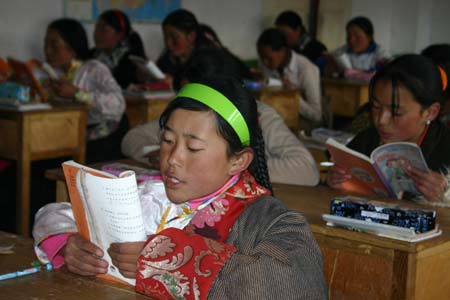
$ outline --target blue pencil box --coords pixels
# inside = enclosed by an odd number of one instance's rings
[[[25,103],[30,101],[30,88],[27,86],[22,85],[15,82],[7,81],[0,83],[0,98],[13,99],[15,99],[21,102]]]
[[[423,209],[407,208],[375,201],[368,201],[367,199],[349,196],[341,196],[332,199],[330,207],[330,214],[343,217],[366,221],[373,222],[407,228],[413,228],[416,233],[423,233],[434,229],[436,225],[436,211]]]

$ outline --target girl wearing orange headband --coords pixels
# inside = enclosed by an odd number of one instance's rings
[[[439,69],[433,61],[421,55],[404,55],[397,58],[376,74],[370,82],[370,101],[372,118],[374,126],[361,132],[350,142],[349,147],[364,154],[369,155],[378,145],[393,142],[411,142],[419,145],[429,168],[428,172],[412,168],[407,169],[407,173],[414,181],[416,187],[423,196],[416,200],[424,200],[434,202],[443,202],[450,204],[449,174],[450,160],[450,130],[437,121],[443,99],[443,92],[446,82]],[[343,183],[351,177],[350,171],[336,164],[329,172],[328,183],[332,187],[341,188]]]

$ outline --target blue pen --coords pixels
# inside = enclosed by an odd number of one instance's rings
[[[36,273],[40,271],[41,269],[41,267],[40,266],[37,266],[23,270],[13,272],[0,275],[0,281],[3,280],[10,279]],[[44,265],[45,269],[48,271],[52,270],[53,266],[49,263]]]
[[[4,280],[14,278],[31,274],[39,272],[41,268],[39,267],[34,267],[23,270],[0,275],[0,280]]]

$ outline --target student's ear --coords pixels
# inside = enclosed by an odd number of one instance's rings
[[[231,158],[230,163],[229,175],[233,176],[247,169],[250,164],[253,160],[254,156],[253,150],[248,147],[243,150],[237,154],[236,154]]]
[[[439,114],[441,106],[440,103],[436,102],[429,107],[425,110],[425,115],[426,119],[431,121],[437,118]]]

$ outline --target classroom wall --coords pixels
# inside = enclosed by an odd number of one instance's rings
[[[349,0],[342,2],[349,6],[350,16],[363,15],[367,16],[374,22],[376,40],[392,54],[422,50],[426,46],[432,43],[443,42],[450,43],[450,35],[447,30],[450,26],[450,19],[447,14],[450,9],[450,1],[446,0]],[[244,1],[236,0],[221,1],[213,0],[182,0],[182,6],[193,11],[201,22],[209,23],[217,31],[223,42],[230,50],[245,59],[256,57],[255,42],[263,27],[271,23],[270,17],[267,16],[271,6],[276,7],[294,0],[285,0],[281,2],[274,0],[248,0]],[[23,60],[32,57],[43,59],[43,40],[47,24],[52,20],[63,16],[63,0],[34,0],[32,9],[29,0],[1,0],[0,5],[0,56],[11,55]],[[147,53],[152,58],[157,58],[163,47],[163,42],[160,24],[142,23],[134,26],[143,38]],[[92,38],[93,24],[86,24],[88,35]]]

